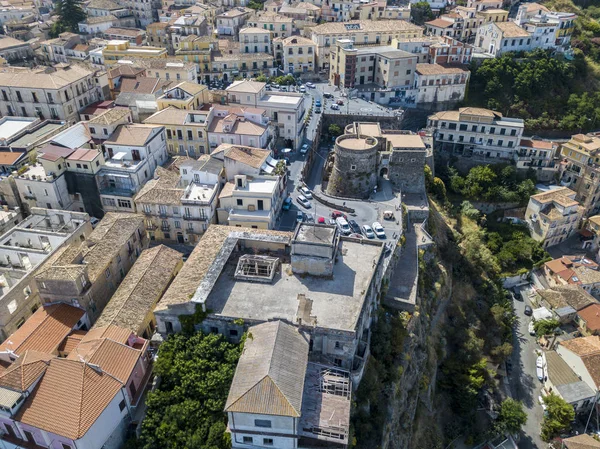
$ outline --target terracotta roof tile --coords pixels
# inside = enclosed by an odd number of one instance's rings
[[[588,355],[596,353],[600,353],[600,337],[596,336],[590,336],[586,337],[582,337],[576,338],[569,340],[563,341],[559,344],[568,349],[572,352],[582,357]]]
[[[600,330],[600,304],[591,304],[584,308],[578,311],[578,316],[586,322],[586,327],[590,332],[594,332]]]
[[[0,386],[17,391],[25,391],[43,374],[54,356],[49,354],[30,350],[25,352],[0,375]]]

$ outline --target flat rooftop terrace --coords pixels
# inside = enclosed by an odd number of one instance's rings
[[[11,147],[21,147],[25,148],[32,144],[37,142],[41,140],[46,136],[53,133],[58,132],[58,130],[65,125],[58,123],[47,123],[32,131],[28,132],[17,139],[10,144]]]
[[[300,276],[293,274],[289,256],[280,257],[280,264],[271,283],[258,283],[235,279],[234,275],[240,257],[246,253],[240,252],[232,252],[208,295],[206,305],[214,315],[260,321],[283,319],[292,323],[296,321],[299,305],[298,295],[302,294],[312,301],[311,315],[316,317],[319,327],[354,332],[373,273],[383,249],[382,245],[341,240],[333,271],[333,278],[329,278],[306,275]]]

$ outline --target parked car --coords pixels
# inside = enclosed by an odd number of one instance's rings
[[[336,223],[335,219],[331,218],[328,219],[328,224],[331,225],[336,225]]]
[[[279,90],[282,92],[287,92],[289,91],[288,86],[280,86]]]
[[[532,308],[528,305],[526,305],[524,310],[524,314],[527,316],[532,316],[533,312]]]
[[[276,83],[272,83],[271,86],[272,88],[277,89],[279,88],[279,85]]]
[[[335,210],[331,213],[331,217],[334,219],[338,218],[339,217],[344,217],[345,219],[347,218],[346,215],[339,211]]]
[[[341,106],[344,105],[344,101],[342,99],[338,99],[336,102],[336,104]]]
[[[306,92],[306,87],[303,85],[302,84],[299,88],[299,92],[304,93]]]
[[[515,299],[520,300],[522,300],[522,296],[519,289],[515,287],[514,289],[513,287],[513,292]]]
[[[536,334],[534,325],[534,321],[533,320],[529,322],[528,327],[528,331],[531,336],[537,335]]]
[[[297,198],[297,202],[306,208],[311,208],[311,204],[308,200],[307,198],[302,195],[299,195]]]
[[[354,220],[349,220],[348,222],[350,227],[351,227],[353,233],[359,233],[361,232],[360,227],[356,221]]]
[[[544,374],[543,357],[539,355],[536,361],[536,374],[539,380],[542,381],[544,380]]]
[[[309,145],[307,144],[303,144],[301,148],[300,153],[304,155],[305,154],[309,151]]]
[[[307,82],[306,85],[306,87],[313,89],[316,87],[312,82]]]
[[[339,110],[340,108],[337,104],[333,103],[335,104],[331,104],[331,109],[334,110]]]
[[[319,113],[321,113],[321,108],[317,107],[314,112],[318,114]]]
[[[318,223],[321,224],[325,224],[325,218],[320,216],[319,218],[318,216]]]
[[[90,223],[93,229],[98,225],[100,221],[99,219],[95,217],[91,217],[90,219]]]
[[[372,226],[374,232],[378,238],[386,238],[386,236],[385,231],[382,225],[378,222],[374,222]]]
[[[335,96],[331,93],[325,92],[324,94],[323,92],[323,97],[326,98],[332,98]]]
[[[297,218],[296,220],[298,223],[302,223],[304,220],[304,213],[302,211],[298,211],[297,214]]]
[[[375,238],[375,235],[372,228],[368,225],[363,225],[362,229],[363,233],[368,239],[372,239]]]
[[[292,198],[290,197],[288,197],[284,200],[282,208],[285,212],[286,211],[290,210],[292,203]]]
[[[351,229],[348,223],[345,218],[341,217],[337,217],[335,221],[338,228],[343,235],[348,235],[351,233]]]
[[[321,101],[320,100],[316,100],[315,103],[315,107],[321,107],[322,105]]]
[[[312,194],[312,192],[306,187],[302,187],[299,189],[303,196],[308,199],[313,199]]]

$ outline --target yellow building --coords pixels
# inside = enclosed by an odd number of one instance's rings
[[[508,19],[508,15],[509,11],[502,9],[488,9],[481,11],[477,12],[477,16],[481,17],[483,19],[483,23],[496,22],[506,22]]]
[[[189,111],[173,108],[175,107],[168,107],[155,113],[144,121],[145,124],[162,125],[166,128],[167,147],[169,155],[183,155],[196,158],[209,152],[208,133],[207,128],[213,111]]]
[[[198,68],[198,74],[201,79],[208,83],[214,76],[218,77],[218,74],[213,74],[212,61],[212,51],[218,50],[218,40],[210,36],[201,36],[189,35],[180,40],[180,46],[175,53],[175,57],[181,60],[195,63]]]
[[[167,50],[163,48],[144,46],[139,46],[131,47],[129,42],[124,40],[113,40],[108,43],[106,47],[102,51],[102,53],[106,68],[115,65],[119,60],[136,58],[141,59],[167,58]]]
[[[182,82],[164,92],[166,93],[157,99],[158,111],[171,107],[184,110],[199,110],[202,106],[204,104],[208,102],[208,94],[209,92],[207,86],[199,84],[187,82]]]
[[[560,150],[561,156],[567,163],[562,175],[561,184],[577,191],[577,199],[585,209],[586,215],[597,214],[600,210],[600,138],[593,136],[578,134],[573,136],[568,142],[562,144]]]
[[[316,45],[312,40],[298,36],[290,36],[282,40],[282,54],[283,70],[290,73],[305,72],[314,72],[315,68],[316,49]]]
[[[168,50],[172,47],[171,40],[168,31],[170,24],[169,22],[158,22],[150,24],[146,27],[146,38],[148,45],[158,47],[164,48]]]

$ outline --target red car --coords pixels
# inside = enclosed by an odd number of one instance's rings
[[[344,101],[340,99],[339,99],[335,102],[339,105],[342,106],[344,105]]]
[[[341,212],[336,210],[332,212],[331,217],[334,219],[341,217],[344,217],[342,218],[347,219],[346,215]]]
[[[321,224],[325,224],[325,218],[323,217],[318,217],[318,223]]]

